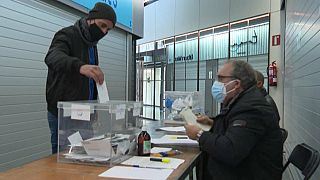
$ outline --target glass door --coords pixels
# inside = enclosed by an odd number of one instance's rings
[[[164,91],[164,73],[165,69],[164,64],[163,62],[160,62],[156,63],[144,63],[143,78],[143,117],[149,119],[155,120],[159,120],[162,119],[163,105],[163,100],[162,102]]]

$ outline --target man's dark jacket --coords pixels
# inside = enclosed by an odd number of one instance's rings
[[[92,45],[87,43],[83,40],[83,37],[80,33],[79,29],[75,26],[70,26],[60,30],[55,34],[48,52],[46,56],[45,61],[48,67],[48,72],[46,88],[46,93],[47,107],[48,111],[52,113],[57,116],[58,115],[57,104],[58,101],[67,101],[84,100],[88,100],[89,96],[89,79],[85,76],[80,74],[80,67],[85,64],[89,64],[89,47]],[[95,59],[95,63],[97,66],[98,62],[97,49],[94,44]],[[97,98],[97,91],[96,87],[95,87],[93,100]]]
[[[239,96],[234,98],[227,107],[222,108],[221,112],[214,120],[214,125],[209,132],[204,132],[199,139],[199,144],[201,149],[207,156],[207,171],[210,175],[212,179],[219,180],[280,180],[282,176],[282,160],[283,146],[281,138],[281,133],[279,126],[272,109],[268,103],[256,87],[252,87],[247,90],[239,94]]]
[[[267,92],[265,88],[261,88],[263,89],[260,89],[260,91],[263,95],[267,101],[271,106],[273,109],[277,120],[280,121],[280,117],[277,106],[273,99]]]

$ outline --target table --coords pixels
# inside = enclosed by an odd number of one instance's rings
[[[32,180],[53,180],[60,179],[58,180],[69,179],[80,179],[84,180],[101,179],[106,179],[97,176],[108,169],[108,167],[83,165],[75,164],[57,163],[56,155],[51,155],[51,156],[32,162],[21,167],[15,168],[7,171],[0,174],[0,179],[21,180],[21,179]],[[199,163],[200,157],[200,152],[195,148],[185,149],[181,155],[178,155],[175,157],[180,158],[186,161],[176,169],[175,169],[168,179],[184,179],[188,176],[190,172],[192,173],[193,168]]]
[[[0,179],[21,180],[21,179],[32,180],[54,180],[58,179],[61,180],[68,179],[72,180],[74,179],[78,180],[107,179],[103,178],[97,176],[106,170],[110,167],[82,165],[76,164],[57,163],[57,159],[56,155],[51,155],[51,156],[29,163],[23,166],[12,169],[2,173],[0,173]],[[174,148],[182,151],[183,153],[174,157],[182,159],[186,161],[176,169],[175,169],[168,179],[185,179],[189,174],[189,179],[193,179],[193,168],[197,166],[201,168],[201,152],[199,148],[189,147],[174,147]],[[156,122],[150,122],[147,127],[154,130],[156,126],[161,125]],[[162,135],[164,132],[157,132],[153,131],[152,134],[157,135]]]

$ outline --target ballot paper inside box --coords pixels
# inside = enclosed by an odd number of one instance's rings
[[[195,91],[185,92],[187,91],[165,91],[165,120],[168,120],[183,121],[182,117],[179,114],[183,108],[189,108],[191,109],[193,113],[204,113],[204,96],[201,92]]]
[[[58,162],[69,163],[75,163],[99,165],[111,165],[119,163],[135,154],[136,142],[136,136],[141,130],[142,122],[141,118],[142,108],[142,102],[124,101],[109,101],[102,103],[95,101],[75,101],[73,102],[58,102]]]

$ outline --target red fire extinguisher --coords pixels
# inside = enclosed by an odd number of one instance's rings
[[[268,77],[269,85],[272,86],[277,86],[277,70],[276,61],[274,61],[269,65],[268,70]]]

